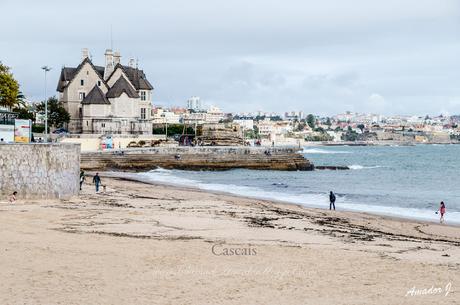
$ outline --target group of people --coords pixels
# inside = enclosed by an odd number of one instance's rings
[[[100,186],[103,186],[105,190],[105,186],[102,185],[102,181],[98,173],[96,173],[93,177],[92,181],[95,186],[96,192],[100,192],[99,191]],[[435,212],[440,214],[440,223],[444,223],[444,216],[446,212],[446,208],[445,203],[441,200],[439,209]],[[336,197],[332,190],[329,194],[329,199],[330,203],[329,208],[331,210],[335,210],[336,208],[335,207]],[[82,190],[82,188],[83,184],[86,179],[86,177],[85,173],[82,169],[80,172],[80,190]],[[17,191],[15,191],[10,195],[9,200],[10,203],[14,203],[17,199]]]
[[[441,200],[439,209],[434,213],[438,214],[439,212],[440,216],[440,223],[444,223],[444,216],[446,212],[446,207],[444,202],[442,201]],[[330,190],[329,196],[330,206],[330,210],[335,210],[335,207],[336,197],[332,190],[331,192]]]
[[[92,181],[95,186],[96,192],[100,192],[99,191],[100,186],[103,186],[104,188],[106,187],[102,185],[102,182],[100,177],[98,173],[96,173],[94,177],[93,175],[93,179]],[[82,169],[80,172],[80,190],[82,190],[82,188],[83,184],[86,179],[86,176],[84,171]]]

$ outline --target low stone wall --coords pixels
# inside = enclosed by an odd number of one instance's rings
[[[199,170],[224,170],[236,168],[242,168],[268,170],[313,170],[313,165],[306,159],[294,148],[274,148],[252,147],[156,147],[152,148],[144,148],[87,153],[82,153],[81,160],[81,169],[92,170],[147,170],[157,168]]]
[[[80,152],[80,146],[73,144],[35,144],[0,144],[0,194],[2,199],[9,195],[14,191],[18,191],[18,198],[32,198],[36,199],[55,198],[67,198],[72,196],[78,194],[79,188]]]
[[[75,134],[73,135],[68,135],[60,138],[59,142],[63,143],[67,143],[80,144],[82,152],[101,151],[101,135],[97,134]],[[161,140],[165,139],[165,135],[120,135],[116,134],[112,135],[113,143],[114,147],[118,149],[123,149],[127,147],[130,142],[149,141],[154,141]]]

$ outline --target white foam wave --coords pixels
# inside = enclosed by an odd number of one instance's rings
[[[316,148],[308,148],[310,149],[303,148],[303,153],[314,154],[348,154],[352,152],[346,151],[342,151],[328,150]]]
[[[132,177],[136,176],[139,180],[191,187],[205,190],[223,192],[241,196],[262,199],[273,200],[302,205],[306,207],[325,208],[329,208],[329,201],[328,194],[291,194],[274,191],[268,191],[261,188],[229,184],[207,183],[191,179],[179,177],[174,170],[159,169],[144,173],[127,174]],[[432,210],[424,209],[370,205],[355,203],[349,200],[344,196],[337,195],[336,209],[340,210],[344,210],[361,212],[405,218],[436,222],[440,218]],[[460,224],[460,212],[450,212],[446,217],[446,223],[456,224]]]
[[[354,165],[347,166],[349,167],[349,168],[353,170],[370,169],[380,168],[383,166],[364,166],[356,164]]]
[[[174,171],[161,168],[157,169],[143,173],[136,174],[143,180],[151,182],[158,182],[162,183],[178,185],[192,187],[197,187],[199,181],[191,179],[181,177],[177,175],[174,175]]]

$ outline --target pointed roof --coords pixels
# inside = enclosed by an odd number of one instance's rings
[[[153,87],[147,79],[143,71],[144,70],[139,70],[138,68],[134,68],[127,66],[122,66],[123,69],[131,82],[137,90],[151,90],[154,88]]]
[[[103,84],[107,86],[107,85],[103,78],[104,71],[104,67],[97,66],[93,65],[92,61],[87,57],[80,63],[78,67],[74,68],[70,67],[64,67],[62,68],[60,78],[58,83],[57,90],[59,92],[63,92],[64,90],[70,83],[75,77],[82,68],[83,67],[85,63],[89,63],[96,73],[100,78]]]
[[[138,94],[128,82],[125,78],[124,76],[120,76],[119,78],[109,90],[106,95],[107,98],[116,98],[120,96],[123,92],[127,94],[130,98],[139,98]]]
[[[93,88],[83,100],[81,103],[85,105],[90,104],[111,104],[105,95],[99,87],[100,86],[95,85]]]
[[[134,68],[129,66],[125,66],[118,63],[111,74],[107,79],[107,81],[114,75],[117,68],[120,68],[124,73],[127,77],[133,86],[136,90],[150,90],[154,89],[153,87],[147,79],[145,73],[137,68]]]

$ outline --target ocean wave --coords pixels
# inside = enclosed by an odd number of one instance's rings
[[[252,198],[280,201],[295,204],[299,204],[306,207],[322,208],[329,209],[329,199],[328,194],[318,193],[296,194],[290,194],[280,190],[273,184],[273,190],[267,190],[260,187],[245,186],[232,184],[208,183],[191,179],[179,177],[179,173],[175,170],[157,169],[146,173],[128,174],[131,176],[137,176],[139,180],[190,187],[204,190],[222,192]],[[365,204],[355,202],[349,198],[344,194],[340,195],[336,194],[337,198],[336,205],[337,209],[371,213],[375,214],[430,221],[438,221],[438,217],[431,208],[423,209],[392,206],[384,206]],[[460,212],[455,212],[451,211],[448,216],[447,222],[452,223],[460,223]],[[354,165],[349,167],[354,169],[375,168],[382,166],[368,166]]]
[[[169,184],[185,186],[192,187],[196,187],[199,183],[199,181],[191,179],[185,178],[175,175],[175,171],[161,168],[157,168],[159,169],[152,170],[148,172],[142,173],[137,174],[144,180],[152,182],[157,182]]]
[[[346,151],[342,151],[326,150],[317,148],[313,148],[307,149],[304,148],[302,152],[304,153],[315,154],[348,154],[352,152]]]
[[[382,168],[382,166],[364,166],[356,164],[348,166],[350,169],[355,170],[369,169]]]

